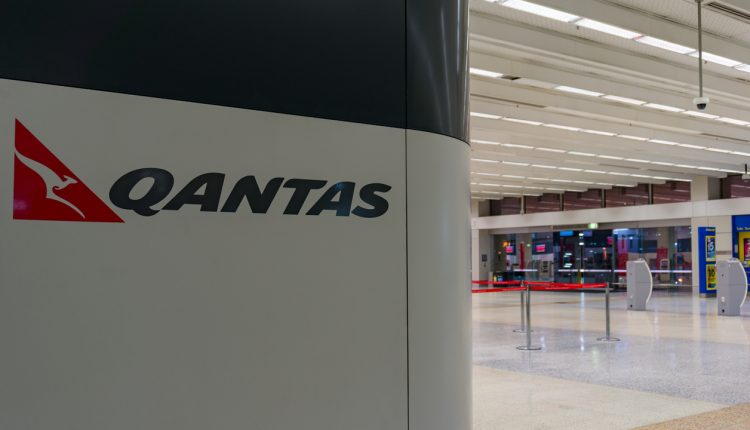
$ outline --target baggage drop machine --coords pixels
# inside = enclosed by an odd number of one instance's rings
[[[627,262],[627,284],[628,310],[637,310],[639,311],[646,310],[646,305],[651,296],[653,287],[653,279],[651,271],[646,261],[642,259]]]
[[[731,316],[740,316],[740,310],[746,299],[748,286],[747,275],[742,264],[738,259],[733,258],[729,260],[717,262],[717,297],[718,315]]]

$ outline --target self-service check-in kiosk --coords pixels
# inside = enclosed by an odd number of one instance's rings
[[[717,262],[717,294],[718,314],[728,316],[736,316],[740,315],[740,310],[746,299],[748,285],[746,273],[742,264],[739,260],[734,258],[729,260]]]
[[[646,310],[646,305],[651,296],[653,285],[653,280],[651,272],[645,260],[640,259],[633,261],[627,261],[627,284],[628,310]]]

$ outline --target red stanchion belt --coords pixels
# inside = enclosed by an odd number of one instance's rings
[[[556,291],[573,290],[588,289],[605,288],[607,283],[591,283],[587,284],[565,283],[559,283],[544,281],[524,281],[524,283],[529,285],[531,290],[536,291]],[[526,290],[526,286],[519,286],[517,287],[493,288],[473,289],[471,293],[505,292]],[[472,284],[485,285],[520,285],[520,281],[472,281]]]

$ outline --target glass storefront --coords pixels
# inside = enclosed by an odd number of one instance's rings
[[[655,286],[692,286],[691,249],[691,230],[689,226],[672,227],[642,228],[634,229],[568,230],[518,234],[495,235],[493,241],[495,252],[492,265],[496,278],[503,280],[520,279],[578,283],[611,282],[624,285],[627,261],[642,258],[647,261],[653,273]]]

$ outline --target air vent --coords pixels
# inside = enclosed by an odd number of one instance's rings
[[[720,2],[714,1],[705,4],[705,8],[718,12],[731,17],[745,22],[750,23],[750,13],[726,4]]]

